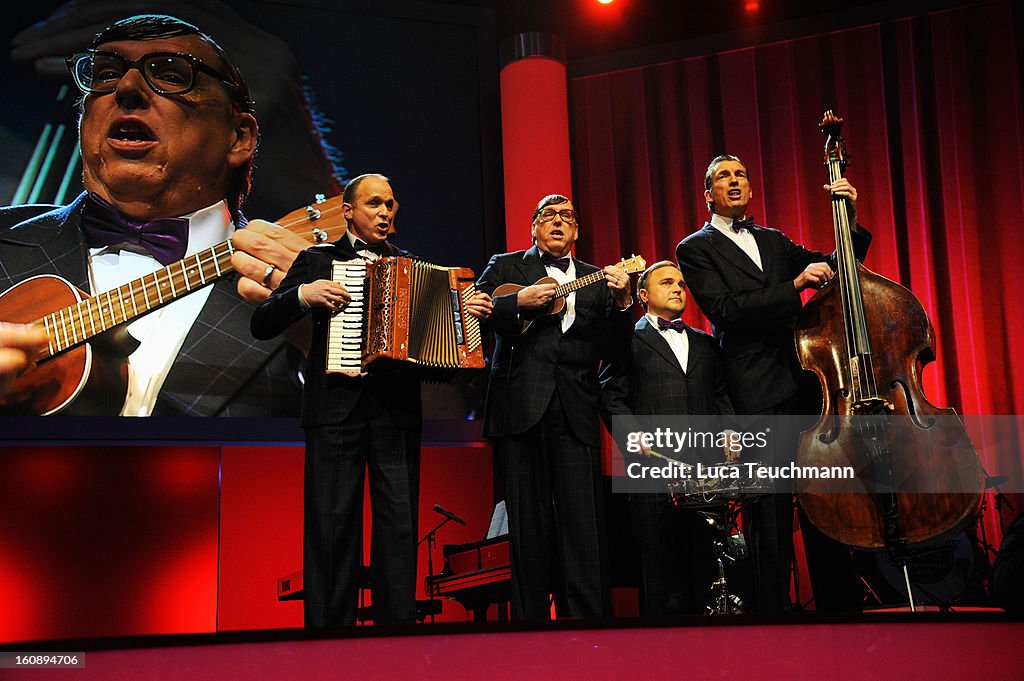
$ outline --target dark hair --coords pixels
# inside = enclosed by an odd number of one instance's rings
[[[647,303],[641,298],[640,293],[641,289],[646,289],[646,283],[650,275],[657,270],[666,267],[677,267],[676,263],[666,260],[661,260],[649,266],[642,272],[638,278],[636,288],[636,296],[645,310],[647,309]]]
[[[717,165],[724,161],[733,161],[740,164],[747,170],[746,164],[737,156],[729,154],[722,154],[714,158],[709,164],[706,171],[704,184],[706,192],[711,189],[713,182],[712,176],[714,170]],[[707,204],[709,212],[713,209],[713,202],[708,201]],[[749,180],[749,171],[747,171],[747,176]]]
[[[355,198],[357,190],[363,181],[369,178],[376,178],[381,180],[390,184],[390,179],[382,174],[376,173],[367,173],[358,176],[349,181],[344,187],[342,199],[343,203],[352,204]]]
[[[571,199],[559,194],[552,194],[544,197],[538,204],[531,219],[532,223],[542,211],[545,207],[552,205],[564,203],[569,203]]]
[[[121,19],[97,34],[90,46],[94,49],[103,44],[118,41],[140,41],[189,36],[193,35],[209,45],[218,56],[220,64],[211,66],[220,70],[226,75],[231,84],[221,82],[233,105],[242,113],[254,114],[255,108],[248,86],[237,67],[233,64],[225,52],[211,36],[203,32],[195,25],[169,15],[145,14]],[[232,215],[237,218],[239,209],[251,189],[255,153],[248,163],[236,170],[229,179],[225,197]]]

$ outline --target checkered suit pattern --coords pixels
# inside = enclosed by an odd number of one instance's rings
[[[710,335],[689,327],[685,328],[689,343],[687,367],[681,367],[671,348],[659,331],[645,315],[635,324],[628,352],[619,359],[604,366],[601,372],[601,412],[611,429],[613,417],[627,418],[645,416],[728,415],[733,413],[717,344]],[[643,614],[655,615],[703,612],[711,576],[711,538],[703,521],[690,510],[672,508],[667,491],[663,494],[633,494],[630,499],[631,524],[640,557],[641,577],[641,610]],[[714,459],[721,462],[721,452]]]
[[[605,365],[602,369],[600,377],[602,388],[601,400],[602,412],[606,417],[640,415],[709,415],[733,413],[717,344],[710,335],[689,327],[685,329],[689,342],[688,367],[680,367],[675,354],[656,328],[645,315],[636,323],[630,344],[630,351],[619,360]]]
[[[363,507],[364,471],[369,470],[372,519],[370,588],[375,624],[414,623],[417,556],[417,519],[420,453],[420,433],[396,428],[379,396],[366,392],[344,423],[307,427],[304,480],[304,614],[307,627],[352,626],[356,621],[359,585],[358,578],[363,549]]]
[[[252,333],[259,338],[275,337],[307,314],[312,316],[312,333],[302,400],[302,422],[306,435],[304,518],[304,575],[305,623],[309,628],[355,624],[362,547],[364,470],[368,470],[373,518],[371,544],[372,597],[376,623],[415,622],[416,541],[421,419],[420,386],[416,373],[407,366],[370,367],[370,375],[358,378],[326,373],[327,338],[330,314],[324,307],[303,311],[297,297],[300,285],[331,277],[331,262],[357,257],[346,236],[334,243],[316,246],[301,252],[276,291],[258,307],[251,320]],[[389,246],[391,255],[409,255],[405,251]]]
[[[607,586],[600,465],[600,427],[597,405],[599,390],[597,374],[600,361],[614,356],[624,348],[632,320],[628,311],[617,310],[606,285],[596,284],[576,292],[576,319],[564,334],[556,317],[538,319],[527,331],[522,333],[514,295],[497,297],[488,325],[496,337],[486,403],[485,434],[493,440],[510,520],[513,580],[512,615],[523,618],[548,618],[548,594],[555,592],[560,614],[572,616],[596,616],[607,612]],[[536,246],[528,250],[493,256],[477,282],[477,289],[490,294],[504,282],[528,286],[547,275]],[[575,260],[576,274],[578,278],[597,270],[594,266]]]
[[[801,412],[800,369],[792,333],[803,303],[792,282],[810,263],[828,261],[835,267],[834,257],[799,246],[778,230],[757,226],[752,227],[764,270],[758,269],[743,251],[709,222],[701,229],[682,240],[676,250],[677,260],[694,300],[711,323],[722,350],[730,396],[738,413],[783,416]],[[754,557],[758,564],[759,610],[774,613],[789,608],[790,561],[793,554],[792,535],[793,502],[788,495],[758,501],[751,511],[751,532]],[[819,610],[833,602],[845,610],[852,594],[852,567],[843,556],[843,547],[827,539],[806,522],[804,533],[811,579],[822,587],[815,589]],[[872,235],[859,225],[852,235],[856,259],[864,260]],[[785,448],[776,437],[776,461],[783,460],[796,450],[796,433]],[[834,599],[828,592],[838,592]]]
[[[708,222],[704,228],[686,237],[676,248],[677,262],[694,299],[711,324],[721,349],[731,398],[738,413],[752,414],[782,403],[797,393],[800,369],[794,349],[793,329],[803,303],[792,282],[811,263],[829,261],[831,256],[796,245],[781,231],[758,226],[751,227],[764,269],[759,269],[739,247]],[[856,256],[863,261],[870,241],[870,234],[860,226],[853,234]]]
[[[284,341],[256,342],[247,329],[252,307],[236,293],[234,277],[229,276],[215,282],[210,298],[186,338],[183,346],[166,379],[153,411],[155,416],[296,416],[300,386],[298,380],[298,355],[286,347]],[[56,274],[86,292],[90,291],[87,265],[88,253],[81,231],[81,217],[85,194],[66,207],[25,206],[0,209],[0,290],[5,290],[29,277],[41,274]]]

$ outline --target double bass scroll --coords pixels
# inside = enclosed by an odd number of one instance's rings
[[[984,478],[976,452],[963,425],[953,409],[936,407],[927,400],[921,386],[921,369],[935,359],[935,332],[923,307],[908,289],[865,268],[854,256],[846,203],[841,197],[834,197],[832,207],[836,241],[837,274],[804,306],[795,331],[796,350],[803,368],[816,374],[822,386],[822,410],[816,425],[801,434],[797,454],[798,467],[850,466],[857,472],[855,481],[797,480],[798,497],[807,517],[826,535],[851,547],[897,551],[960,531],[973,517],[984,487]],[[843,121],[829,110],[819,127],[827,136],[825,159],[831,184],[841,177],[848,160],[844,141],[839,135]]]

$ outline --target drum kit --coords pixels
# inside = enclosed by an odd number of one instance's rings
[[[761,466],[756,463],[752,465],[748,462],[742,465],[737,463],[726,463],[708,466],[700,476],[695,474],[696,469],[688,464],[682,464],[683,471],[689,471],[690,476],[668,483],[669,497],[673,506],[697,510],[714,532],[714,554],[716,566],[716,575],[709,588],[709,600],[705,612],[710,615],[725,614],[741,614],[749,612],[740,598],[729,591],[725,568],[726,562],[733,563],[746,557],[748,552],[746,541],[737,521],[740,511],[747,502],[774,493],[774,484],[771,479],[752,477],[748,472]]]

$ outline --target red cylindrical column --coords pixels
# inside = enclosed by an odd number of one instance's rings
[[[509,251],[528,248],[531,244],[530,217],[539,199],[548,194],[557,193],[571,197],[572,185],[570,154],[565,49],[558,36],[536,33],[522,33],[511,38],[502,45],[502,67],[500,76],[506,231],[506,246]]]

